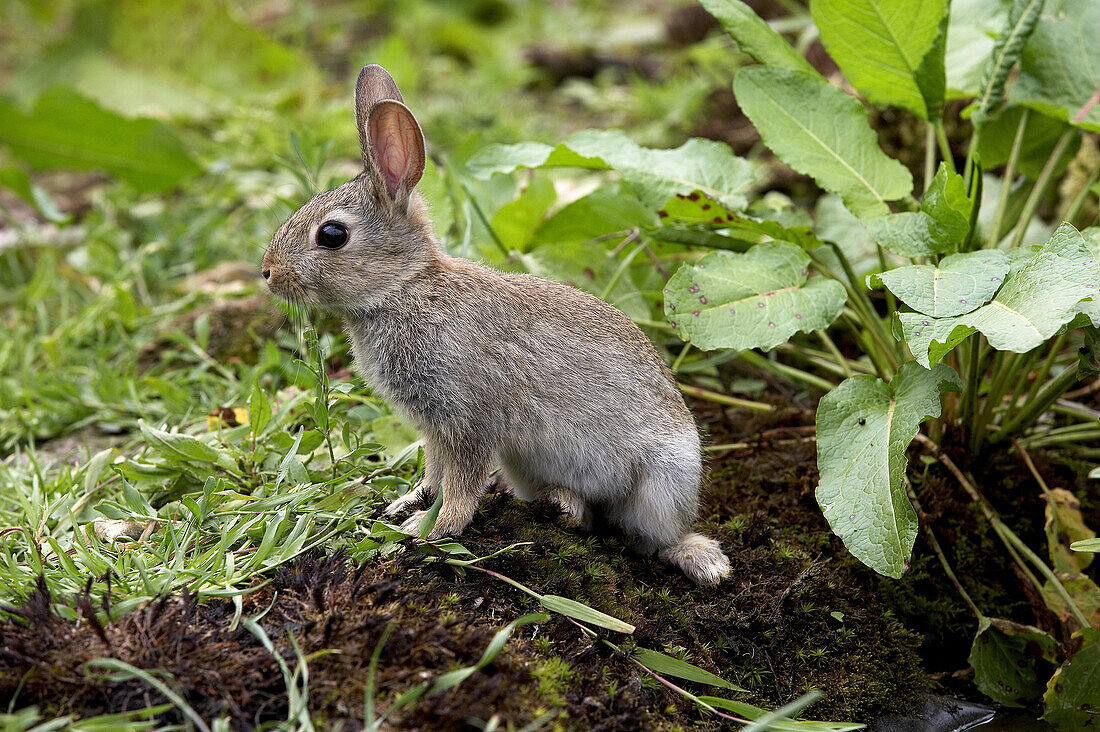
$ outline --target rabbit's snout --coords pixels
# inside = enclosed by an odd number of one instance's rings
[[[272,254],[270,247],[265,254],[261,264],[261,274],[266,281],[271,292],[279,296],[290,297],[296,292],[295,279],[289,267]]]

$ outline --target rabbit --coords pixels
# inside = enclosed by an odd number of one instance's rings
[[[623,530],[644,554],[656,553],[699,584],[716,584],[730,574],[730,563],[717,541],[690,531],[698,512],[702,459],[699,433],[669,368],[640,329],[611,304],[569,286],[524,274],[505,273],[446,253],[436,242],[423,198],[415,188],[425,168],[425,138],[391,76],[380,66],[368,65],[359,73],[353,106],[365,169],[356,178],[310,200],[277,230],[263,258],[261,272],[275,295],[335,310],[344,318],[356,364],[376,393],[417,426],[424,441],[425,469],[420,485],[385,509],[392,516],[442,493],[441,507],[430,538],[458,537],[472,519],[492,473],[498,465],[513,494],[523,500],[548,499],[559,505],[569,523],[590,529],[594,508]],[[424,510],[405,520],[402,529],[414,534]]]

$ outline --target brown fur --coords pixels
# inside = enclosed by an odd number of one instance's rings
[[[432,537],[459,535],[472,518],[492,469],[499,464],[515,494],[524,499],[546,496],[562,505],[571,519],[586,526],[595,507],[635,538],[643,552],[657,551],[699,583],[714,583],[729,574],[729,562],[716,543],[689,531],[697,515],[701,457],[698,432],[671,373],[644,334],[622,313],[604,301],[564,285],[523,274],[508,274],[447,254],[436,244],[422,200],[414,189],[424,165],[422,135],[395,87],[366,67],[357,86],[356,112],[366,169],[359,177],[310,201],[278,230],[264,258],[263,270],[274,293],[339,310],[345,319],[358,365],[377,392],[416,423],[425,442],[426,470],[422,486],[387,509],[392,514],[441,489],[443,501]],[[317,245],[316,230],[330,220],[343,224],[349,233],[347,245],[334,251]],[[413,514],[404,527],[414,527],[422,514]]]

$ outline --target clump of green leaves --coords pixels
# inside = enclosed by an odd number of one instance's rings
[[[661,286],[664,317],[686,344],[672,364],[676,372],[709,375],[728,354],[825,391],[817,413],[818,501],[833,530],[857,558],[879,572],[897,578],[908,568],[919,524],[906,483],[907,452],[922,423],[933,438],[960,433],[975,455],[1016,440],[1082,441],[1100,436],[1096,425],[1037,426],[1042,415],[1091,370],[1100,322],[1097,231],[1073,226],[1100,173],[1092,169],[1061,213],[1066,221],[1036,241],[1032,232],[1045,229],[1036,214],[1065,158],[1086,132],[1097,132],[1100,50],[1080,44],[1080,31],[1100,10],[1084,0],[1016,0],[1006,14],[1000,2],[975,1],[953,11],[946,0],[814,0],[809,11],[827,50],[866,104],[821,77],[787,41],[738,0],[707,0],[704,4],[756,65],[738,71],[732,87],[737,101],[774,155],[837,198],[823,197],[815,218],[783,200],[745,201],[752,172],[726,150],[692,140],[676,150],[644,150],[617,133],[579,132],[556,147],[531,143],[489,147],[470,161],[467,171],[480,178],[516,169],[559,166],[616,170],[621,183],[600,188],[544,218],[518,248],[497,237],[500,247],[530,265],[529,242],[609,241],[610,285],[577,282],[618,304],[641,324],[657,329],[647,308],[629,309]],[[1094,644],[1088,612],[1095,585],[1083,575],[1056,574],[990,513],[990,522],[1014,555],[1036,566],[1044,577],[1049,608],[1060,607],[1083,634],[1052,655],[1063,690],[1046,696],[1048,718],[1064,725],[1075,719],[1061,696],[1067,681],[1073,690]],[[903,108],[922,122],[926,132],[923,192],[915,191],[911,171],[879,149],[866,105]],[[965,164],[957,171],[943,119],[946,99],[974,98],[964,113],[974,127]],[[748,350],[778,348],[827,376],[757,357]],[[1002,177],[983,173],[980,150],[1004,151]],[[1001,626],[976,610],[981,621],[975,648],[990,641]],[[1030,704],[1043,687],[1036,679],[1013,686]],[[1031,126],[1053,128],[1045,144],[1025,145]],[[634,258],[643,250],[668,279],[664,284]],[[989,679],[991,653],[974,656],[980,679]],[[859,356],[844,355],[829,332],[842,333]],[[995,41],[968,31],[975,23],[997,30]],[[720,352],[694,361],[686,357],[691,347]],[[533,200],[533,181],[516,201]],[[609,276],[590,269],[591,279],[605,282]],[[1072,50],[1081,58],[1058,64]],[[633,300],[619,288],[634,284]],[[603,210],[615,223],[597,222]],[[825,348],[811,346],[809,333]]]

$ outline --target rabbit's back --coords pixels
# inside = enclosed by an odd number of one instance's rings
[[[368,328],[349,323],[357,360],[373,385],[425,430],[437,430],[450,436],[469,433],[494,446],[502,460],[527,465],[551,482],[563,471],[570,478],[615,490],[635,479],[641,462],[672,452],[684,459],[689,472],[698,473],[699,441],[693,420],[668,369],[645,335],[620,311],[596,297],[562,284],[527,275],[502,273],[465,260],[447,258],[412,282],[400,299],[401,306],[376,312]]]

